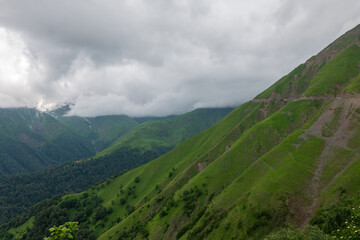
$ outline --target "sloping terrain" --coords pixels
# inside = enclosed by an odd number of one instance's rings
[[[304,228],[309,222],[317,210],[329,208],[345,194],[358,199],[360,180],[360,97],[359,93],[360,61],[360,25],[344,35],[251,101],[240,106],[211,128],[185,141],[168,153],[146,164],[84,192],[50,200],[34,207],[28,216],[13,221],[2,228],[3,236],[28,239],[40,239],[52,224],[61,224],[67,221],[78,221],[88,236],[95,234],[102,239],[259,239],[290,224],[297,228]]]
[[[114,116],[107,116],[91,117],[65,116],[60,116],[56,119],[65,125],[81,136],[88,139],[91,142],[94,149],[97,152],[101,151],[108,147],[115,141],[124,134],[139,124],[133,119],[127,116],[123,115],[116,115]]]
[[[17,108],[19,109],[0,109],[0,176],[20,172],[28,172],[40,169],[49,166],[62,163],[68,161],[79,159],[93,155],[94,153],[87,140],[77,135],[47,114],[33,109]]]
[[[234,109],[232,108],[204,108],[202,109],[197,109],[191,112],[176,116],[169,117],[165,119],[147,121],[139,125],[120,138],[110,147],[99,154],[100,156],[108,154],[119,148],[125,147],[136,148],[145,151],[161,149],[171,149],[173,148],[183,141],[205,130],[213,125]]]
[[[71,192],[80,192],[123,172],[144,164],[162,155],[170,150],[181,141],[209,127],[219,120],[231,110],[230,108],[224,108],[222,109],[201,109],[182,115],[170,117],[166,120],[153,120],[148,124],[145,122],[126,138],[126,142],[119,146],[113,147],[109,150],[106,155],[86,158],[69,163],[28,174],[19,174],[0,178],[0,224],[5,222],[12,218],[25,212],[27,208],[40,201],[51,197],[57,194],[63,194]],[[133,120],[125,116],[107,116],[103,117],[90,118],[85,121],[84,118],[76,117],[62,117],[61,121],[66,122],[77,132],[83,136],[89,138],[95,131],[103,134],[104,138],[110,139],[118,134],[128,126],[133,124]],[[142,142],[151,143],[151,148],[147,148],[147,145],[137,144]],[[142,140],[135,137],[134,136],[139,136],[144,136]],[[168,140],[176,137],[176,141],[170,141]],[[100,138],[96,137],[99,142]]]

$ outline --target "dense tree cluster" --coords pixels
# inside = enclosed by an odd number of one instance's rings
[[[99,208],[103,208],[101,204],[103,200],[95,194],[84,193],[80,198],[68,198],[62,199],[58,196],[54,197],[50,200],[45,200],[35,205],[30,209],[29,216],[34,216],[35,219],[32,227],[28,229],[21,239],[28,240],[35,240],[42,239],[46,236],[51,236],[51,227],[62,225],[67,223],[69,219],[79,223],[79,230],[76,234],[75,239],[80,240],[91,239],[96,240],[96,235],[88,226],[92,223],[89,221],[93,218],[96,222],[97,213]],[[4,236],[8,239],[12,239],[12,236],[6,233],[8,229],[19,226],[29,218],[24,216],[13,219],[8,223],[1,226],[0,231],[0,238]],[[76,216],[71,216],[70,212],[77,212]],[[84,218],[78,217],[85,214]]]
[[[8,222],[11,218],[26,212],[28,208],[36,203],[49,198],[57,194],[63,194],[83,191],[98,183],[102,182],[111,177],[118,175],[123,172],[146,163],[156,158],[160,155],[168,151],[170,149],[159,149],[143,152],[137,149],[121,148],[111,154],[102,157],[81,162],[75,162],[56,167],[50,168],[40,172],[28,174],[20,174],[4,177],[0,179],[0,223]]]

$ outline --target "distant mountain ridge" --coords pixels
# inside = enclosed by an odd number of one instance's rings
[[[79,136],[74,133],[69,129],[47,114],[38,111],[34,109],[20,108],[14,109],[0,109],[0,176],[20,172],[26,172],[38,170],[45,167],[62,163],[68,161],[79,159],[93,155],[94,153],[93,149],[89,147],[89,143],[86,139]]]
[[[98,152],[108,147],[121,136],[126,133],[139,124],[133,119],[125,115],[114,115],[112,116],[86,117],[70,116],[60,116],[55,118],[60,122],[74,131],[74,132],[90,141],[95,151]]]
[[[116,141],[108,148],[98,154],[98,156],[102,156],[112,152],[119,148],[126,147],[141,149],[144,151],[155,150],[158,148],[165,148],[172,149],[183,141],[205,130],[210,127],[233,110],[233,108],[201,108],[184,114],[157,120],[151,120],[144,122],[125,134]]]
[[[18,174],[0,178],[0,224],[26,211],[28,207],[40,201],[58,194],[83,191],[92,186],[122,172],[144,164],[168,152],[182,141],[196,134],[209,127],[221,119],[233,109],[230,108],[222,108],[218,109],[199,109],[182,115],[169,117],[158,120],[146,121],[139,125],[132,119],[126,116],[106,116],[90,118],[57,116],[51,119],[61,125],[69,131],[73,130],[73,134],[88,140],[88,146],[102,146],[106,139],[110,142],[123,134],[128,132],[129,137],[124,135],[125,143],[114,147],[110,147],[103,156],[93,156],[71,162],[32,173],[26,174]],[[134,134],[143,136],[143,139],[133,138]],[[137,126],[134,131],[130,130],[133,126]],[[90,141],[98,141],[92,144]],[[154,119],[150,117],[146,120]]]
[[[0,176],[24,172],[31,172],[40,170],[47,167],[62,164],[62,163],[90,157],[110,146],[122,136],[137,126],[151,120],[156,122],[156,119],[162,120],[167,118],[176,119],[176,116],[163,118],[151,117],[137,118],[133,119],[125,115],[118,115],[93,117],[63,116],[70,108],[68,105],[63,107],[49,112],[41,112],[35,109],[23,108],[14,108],[0,109]],[[211,109],[206,113],[203,114],[204,118],[208,113],[209,120],[203,119],[204,126],[198,129],[188,130],[183,130],[187,135],[165,148],[171,148],[186,138],[198,133],[213,124],[227,114],[231,109],[224,109]],[[155,143],[152,147],[164,147]],[[157,137],[153,135],[148,138]],[[143,130],[147,127],[141,127]]]

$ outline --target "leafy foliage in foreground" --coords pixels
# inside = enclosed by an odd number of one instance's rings
[[[24,234],[16,237],[21,239],[34,240],[42,239],[46,236],[50,236],[52,227],[66,224],[70,218],[75,222],[79,223],[79,231],[75,234],[75,239],[80,240],[96,240],[96,234],[92,230],[88,228],[89,222],[84,222],[84,216],[91,216],[95,219],[94,215],[98,212],[101,207],[102,200],[95,195],[83,194],[81,198],[78,199],[74,198],[67,198],[66,201],[61,201],[59,197],[55,197],[50,200],[46,200],[38,204],[31,208],[30,212],[34,217],[34,221],[30,230]],[[15,227],[23,221],[28,221],[24,219],[18,218],[17,220],[13,220],[7,224],[2,226],[9,229]],[[80,213],[72,217],[70,212],[75,210]],[[61,228],[58,227],[54,230],[59,230],[61,234]],[[7,235],[9,239],[11,239],[11,235]],[[4,237],[6,235],[2,232]],[[2,236],[0,232],[0,237]]]
[[[266,237],[265,240],[316,240],[339,239],[360,239],[360,203],[344,193],[341,197],[340,201],[334,204],[329,209],[320,209],[314,216],[311,221],[309,226],[303,231],[293,228],[285,228]]]
[[[44,240],[69,240],[74,238],[73,234],[79,230],[78,227],[78,222],[68,222],[64,224],[59,226],[54,226],[51,228],[49,230],[51,234],[51,236],[49,237],[45,237]]]
[[[328,209],[322,209],[318,210],[312,219],[310,223],[317,226],[324,232],[333,236],[335,236],[339,239],[360,239],[360,202],[356,201],[351,197],[346,194],[343,194],[340,199],[340,201],[334,204]]]

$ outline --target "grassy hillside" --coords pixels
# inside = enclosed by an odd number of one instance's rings
[[[46,113],[42,113],[33,109],[20,108],[16,109],[0,109],[0,176],[20,172],[29,172],[53,165],[90,156],[94,153],[87,140],[77,135],[50,116]]]
[[[142,135],[147,136],[146,141],[153,144],[150,149],[139,144],[139,148],[133,147],[137,144],[138,138],[127,139],[129,144],[112,149],[109,154],[99,157],[100,156],[83,159],[74,162],[29,174],[22,174],[0,178],[0,223],[3,223],[14,217],[23,213],[31,206],[40,201],[51,197],[57,194],[63,194],[71,192],[81,192],[91,187],[92,185],[97,184],[123,172],[146,163],[158,157],[172,149],[177,142],[168,145],[164,144],[157,144],[166,142],[171,136],[175,136],[174,132],[178,133],[180,132],[178,141],[188,137],[222,118],[226,114],[231,110],[228,109],[201,109],[188,114],[171,117],[170,121],[152,121],[151,124],[143,123],[136,133]],[[117,131],[124,129],[127,123],[133,124],[133,120],[125,116],[109,116],[87,119],[88,122],[79,117],[64,117],[61,121],[67,121],[80,135],[82,130],[85,130],[84,138],[90,129],[95,129],[100,133],[102,128],[105,136],[110,137],[111,135],[115,136]],[[155,135],[162,131],[164,127],[174,127],[171,131],[167,131],[160,135]],[[190,120],[194,124],[192,128],[189,124]],[[151,137],[156,137],[156,141],[151,141]],[[110,133],[112,129],[115,133]]]
[[[124,174],[126,181],[122,183],[125,193],[129,186],[135,184],[135,179],[141,171],[143,175],[139,179],[138,184],[143,186],[135,191],[143,194],[134,197],[133,192],[125,204],[122,207],[118,202],[115,206],[122,208],[122,215],[132,207],[123,208],[129,205],[135,207],[135,203],[146,196],[149,199],[156,195],[160,188],[164,188],[164,184],[173,178],[168,176],[172,170],[174,177],[177,171],[182,172],[187,172],[192,173],[192,171],[187,170],[188,164],[192,162],[194,158],[202,157],[202,161],[210,161],[223,153],[230,144],[246,129],[263,118],[263,113],[259,110],[263,103],[250,103],[245,105],[238,110],[234,112],[204,133],[185,142],[179,145],[184,147],[178,148],[172,151],[167,155],[171,156],[166,158],[165,162],[160,158],[152,162],[150,166],[146,165],[138,168],[128,173]],[[108,182],[103,185],[104,187],[95,188],[94,191],[104,191],[104,194],[117,197],[115,189],[119,190],[119,180]],[[99,233],[104,229],[99,225],[95,231]],[[207,149],[211,149],[207,156],[202,155]],[[166,182],[158,184],[162,178]],[[244,116],[248,116],[240,123],[239,122]],[[220,141],[226,136],[227,141]],[[193,151],[182,151],[185,148]],[[110,197],[107,204],[111,204]],[[106,185],[111,188],[105,188]],[[149,189],[144,192],[143,189]],[[181,160],[185,157],[185,161]],[[90,196],[94,195],[90,192]],[[157,169],[156,171],[150,169]],[[131,177],[129,179],[129,173]]]
[[[112,146],[99,153],[98,156],[109,154],[119,148],[124,147],[143,149],[144,151],[155,150],[158,148],[164,148],[171,149],[186,139],[193,136],[210,127],[230,112],[233,108],[217,108],[213,109],[198,109],[182,115],[169,117],[165,119],[157,120],[147,121],[139,125],[116,141]]]
[[[359,75],[360,53],[360,47],[354,44],[349,47],[333,59],[320,70],[317,74],[311,81],[308,88],[304,94],[307,95],[312,95],[329,94],[334,95],[338,94],[342,91],[343,87],[349,84],[353,79],[355,77]]]
[[[61,116],[57,117],[57,121],[58,120],[78,134],[88,139],[92,144],[96,152],[98,152],[110,146],[114,141],[127,132],[139,124],[135,120],[127,116],[123,115],[117,115],[115,116],[110,116],[88,117],[86,118],[74,116]]]

